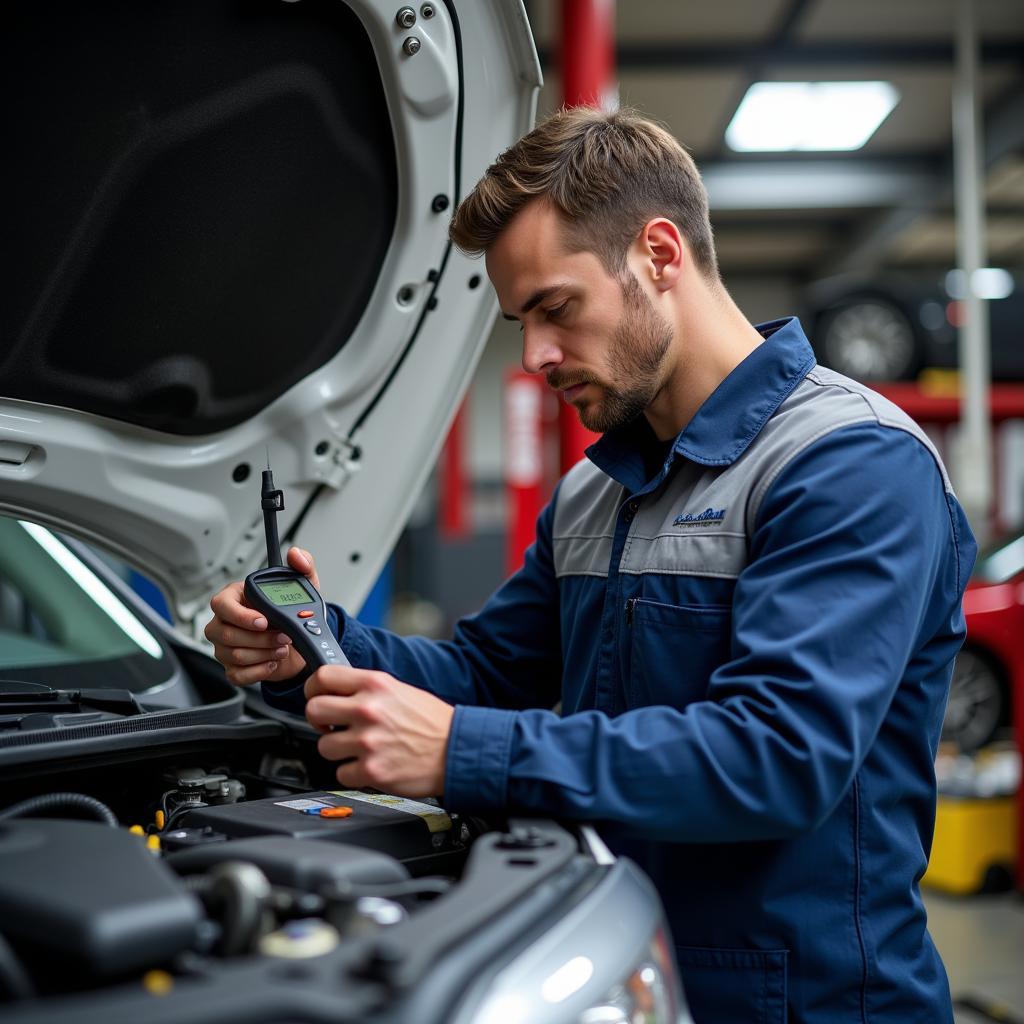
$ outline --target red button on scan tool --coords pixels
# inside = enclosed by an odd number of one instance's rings
[[[313,616],[314,612],[313,610],[302,610],[297,613],[298,618],[308,618]]]

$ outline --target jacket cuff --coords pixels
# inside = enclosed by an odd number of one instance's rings
[[[456,705],[449,737],[446,761],[444,803],[451,809],[465,812],[491,810],[505,807],[512,740],[517,712],[504,709]]]
[[[327,604],[327,611],[328,626],[339,642],[343,652],[354,667],[362,667],[365,656],[365,639],[362,626],[356,619],[347,613],[339,605]]]
[[[272,707],[300,715],[304,713],[305,703],[304,684],[311,673],[307,669],[296,676],[286,680],[275,682],[261,681],[261,694],[265,703]]]

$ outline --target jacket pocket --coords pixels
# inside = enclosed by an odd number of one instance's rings
[[[731,608],[724,606],[679,606],[633,597],[626,604],[627,627],[630,631],[630,656],[627,690],[631,706],[667,705],[678,708],[706,697],[711,672],[730,658]]]
[[[762,951],[689,947],[676,947],[676,955],[686,999],[693,1018],[699,1024],[785,1024],[787,1017],[787,949]]]

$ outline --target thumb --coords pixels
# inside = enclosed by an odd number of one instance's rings
[[[320,583],[313,559],[310,553],[300,548],[292,546],[288,551],[287,560],[290,567],[306,576],[319,591]]]

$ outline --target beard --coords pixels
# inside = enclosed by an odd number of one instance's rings
[[[605,381],[586,371],[560,373],[557,369],[546,375],[550,387],[561,389],[583,383],[595,385],[602,391],[598,399],[581,402],[577,407],[581,423],[592,432],[605,433],[623,425],[638,417],[652,402],[662,387],[660,370],[673,337],[672,326],[656,310],[634,275],[628,273],[622,283],[624,309],[612,337],[608,352],[608,362],[615,376],[615,382]]]

